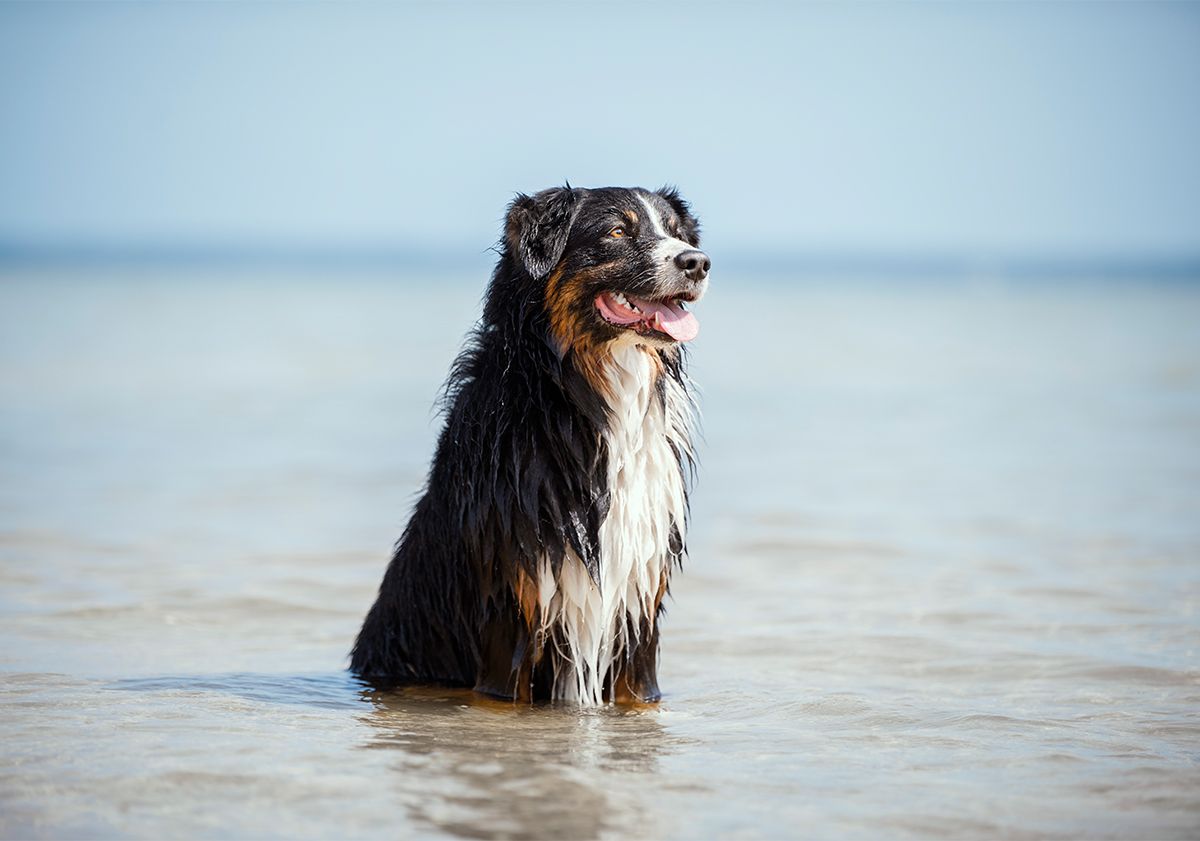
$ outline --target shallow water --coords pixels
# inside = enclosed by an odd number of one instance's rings
[[[437,426],[431,407],[444,372],[475,312],[482,278],[225,274],[145,270],[121,273],[10,272],[0,280],[0,826],[3,837],[1072,837],[1192,837],[1200,828],[1200,284],[822,282],[718,275],[701,315],[692,371],[703,389],[705,439],[688,561],[665,620],[659,707],[644,709],[519,708],[442,690],[376,693],[344,674],[345,655],[422,479]]]

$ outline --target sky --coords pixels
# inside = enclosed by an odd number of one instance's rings
[[[575,186],[676,184],[702,217],[708,247],[778,255],[827,252],[1160,256],[1200,255],[1200,4],[757,4],[471,4],[9,3],[0,6],[0,243],[49,246],[79,244],[450,249],[483,249],[495,241],[510,197],[568,181]]]

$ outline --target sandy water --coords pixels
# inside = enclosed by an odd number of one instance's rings
[[[718,274],[704,304],[692,371],[703,388],[705,437],[688,566],[676,582],[664,633],[660,707],[646,710],[518,709],[436,689],[382,695],[343,673],[347,650],[422,479],[437,426],[432,399],[476,307],[483,277],[375,273],[347,276],[145,269],[120,273],[7,272],[0,280],[0,829],[3,837],[830,837],[1200,837],[1200,285],[1183,283],[835,282]]]

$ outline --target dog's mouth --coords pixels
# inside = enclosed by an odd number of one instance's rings
[[[699,323],[695,316],[684,307],[696,298],[689,292],[675,297],[653,300],[615,291],[601,292],[595,299],[596,308],[604,319],[611,324],[633,330],[642,335],[652,336],[657,334],[679,342],[685,342],[695,338],[699,331]]]

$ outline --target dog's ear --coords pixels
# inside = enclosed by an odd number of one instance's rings
[[[700,223],[692,212],[689,205],[679,194],[678,189],[670,185],[665,185],[656,191],[657,195],[664,199],[678,215],[682,231],[686,234],[686,239],[693,245],[699,245]]]
[[[518,194],[509,206],[506,219],[505,237],[508,250],[532,278],[540,279],[546,276],[562,257],[571,227],[579,208],[579,191],[568,186],[541,191],[533,196]]]

